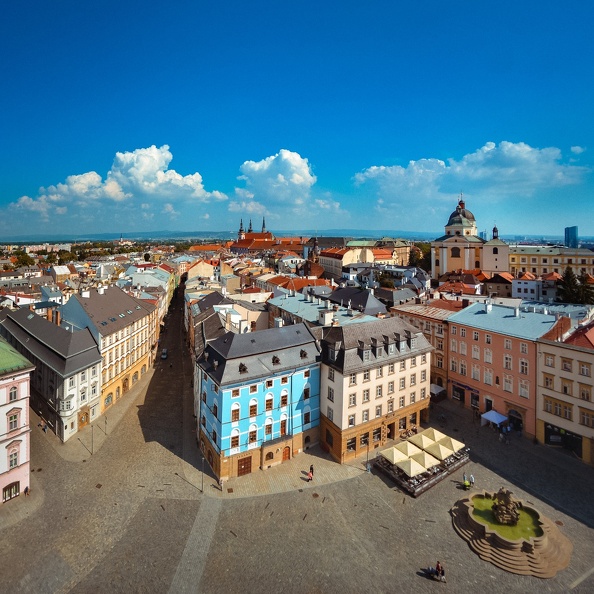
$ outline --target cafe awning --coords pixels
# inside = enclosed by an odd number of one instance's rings
[[[380,452],[381,457],[382,456],[392,464],[396,464],[396,462],[401,461],[407,459],[407,455],[394,447],[392,447],[387,449]]]
[[[448,436],[447,436],[439,441],[440,444],[446,447],[454,452],[456,452],[464,448],[465,448],[465,444]]]
[[[490,410],[482,414],[481,425],[485,425],[490,422],[491,422],[499,426],[500,424],[505,422],[508,420],[507,417],[499,413],[494,410]]]
[[[425,472],[426,468],[422,466],[419,462],[410,458],[399,462],[395,465],[402,470],[407,476],[412,477],[416,476]]]
[[[414,435],[407,440],[422,449],[426,449],[426,447],[435,441],[428,436],[423,433],[419,433]]]
[[[414,455],[410,459],[414,460],[420,464],[426,469],[436,466],[440,464],[440,460],[435,457],[429,453],[424,451]]]
[[[434,456],[439,460],[444,460],[450,456],[455,452],[443,444],[439,442],[435,442],[426,448],[426,452]]]
[[[394,446],[395,448],[403,453],[408,457],[421,451],[421,449],[416,446],[408,441],[404,441]]]
[[[446,435],[440,431],[434,428],[429,428],[421,432],[424,435],[435,441],[438,441],[446,437]]]

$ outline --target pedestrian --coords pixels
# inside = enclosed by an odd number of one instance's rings
[[[311,482],[312,478],[313,480],[313,475],[311,471],[309,471],[307,475],[307,482]]]
[[[470,483],[471,487],[474,487],[475,481],[475,479],[472,473],[469,478]]]
[[[467,476],[465,472],[463,474],[463,482],[466,483],[467,481]]]
[[[29,486],[26,486],[24,490],[24,494],[25,496],[29,496],[30,492]]]
[[[314,468],[313,463],[311,466],[310,464],[310,469],[309,471],[311,474],[313,478],[314,471]]]

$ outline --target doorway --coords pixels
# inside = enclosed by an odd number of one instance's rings
[[[238,476],[243,476],[251,473],[251,469],[252,461],[251,457],[243,458],[238,461]]]
[[[282,460],[283,462],[291,459],[291,450],[290,446],[285,446],[283,450]]]

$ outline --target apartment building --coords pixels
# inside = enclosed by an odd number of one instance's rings
[[[101,366],[102,358],[97,344],[88,328],[76,330],[60,326],[59,312],[54,312],[53,322],[33,313],[30,309],[23,308],[12,312],[6,311],[0,312],[0,332],[35,368],[30,380],[31,396],[30,405],[56,435],[64,442],[75,436],[78,431],[99,416],[101,412],[100,398],[101,392]]]
[[[320,444],[335,460],[342,463],[382,446],[390,439],[396,439],[402,432],[427,420],[429,410],[431,345],[420,331],[397,317],[340,326],[313,328],[312,333],[321,340],[322,356],[320,395]]]
[[[115,286],[83,290],[78,294],[73,296],[61,309],[63,325],[71,326],[73,330],[88,328],[99,347],[102,358],[102,386],[100,414],[104,413],[128,391],[152,365],[155,359],[157,347],[157,310],[155,306],[145,301],[134,298]]]
[[[538,246],[516,245],[509,247],[509,272],[517,277],[523,272],[530,272],[537,277],[554,272],[562,275],[567,267],[573,268],[574,273],[578,276],[583,273],[594,275],[594,252],[590,250],[581,248],[570,248],[550,246]]]
[[[30,471],[30,438],[29,415],[29,393],[30,375],[34,368],[28,360],[20,354],[4,340],[0,338],[0,487],[3,503],[12,499],[29,487]]]
[[[537,356],[537,340],[553,329],[557,323],[557,316],[533,311],[521,311],[519,307],[514,308],[493,304],[489,299],[484,303],[475,303],[448,318],[450,336],[449,353],[448,396],[481,414],[492,409],[507,417],[511,426],[531,437],[536,436]]]
[[[198,421],[197,436],[200,448],[216,476],[223,480],[248,474],[258,468],[263,470],[286,461],[319,441],[319,351],[315,339],[303,323],[289,326],[242,334],[229,332],[207,343],[202,356],[197,360],[194,410]]]
[[[563,335],[556,336],[554,331],[544,336],[537,343],[538,352],[537,363],[538,383],[536,436],[540,442],[553,446],[563,447],[570,450],[585,462],[594,466],[594,385],[593,381],[594,365],[594,321],[570,330]]]

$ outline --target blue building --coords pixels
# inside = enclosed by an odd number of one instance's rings
[[[217,477],[224,479],[248,474],[257,468],[266,469],[289,459],[318,442],[319,422],[320,351],[315,339],[305,324],[287,326],[243,334],[227,333],[207,344],[202,356],[197,362],[197,400],[195,410],[198,422],[198,436],[200,448]]]
[[[578,226],[572,226],[570,227],[566,227],[564,231],[565,231],[565,237],[564,246],[571,248],[578,248],[579,241],[578,238]]]

